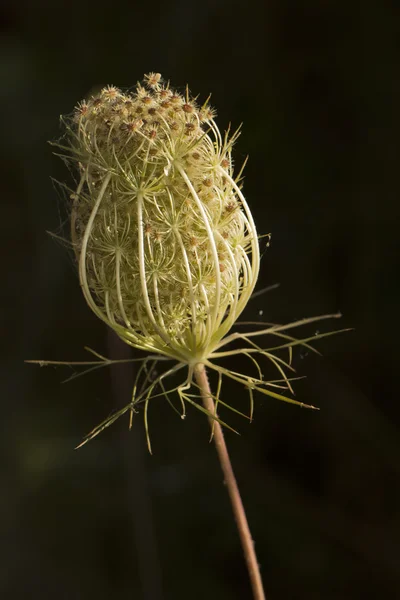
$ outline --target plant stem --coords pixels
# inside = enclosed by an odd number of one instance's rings
[[[219,459],[230,498],[246,562],[253,593],[254,600],[265,600],[265,596],[259,567],[245,511],[228,452],[221,425],[216,421],[210,417],[209,420],[214,432],[214,439]],[[195,369],[195,377],[200,390],[204,406],[211,414],[215,414],[215,406],[212,397],[206,371],[204,365],[199,363]]]

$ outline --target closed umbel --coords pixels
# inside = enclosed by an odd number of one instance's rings
[[[81,285],[88,304],[97,315],[116,331],[125,342],[144,350],[160,353],[192,365],[207,357],[232,326],[248,301],[256,283],[259,267],[259,253],[257,235],[251,214],[233,173],[231,149],[238,134],[222,136],[214,120],[215,114],[207,101],[201,106],[187,93],[181,95],[162,82],[160,74],[150,73],[133,92],[125,93],[110,85],[88,101],[81,102],[70,119],[63,119],[68,131],[62,144],[79,168],[81,178],[73,200],[71,215],[71,238],[78,261]]]

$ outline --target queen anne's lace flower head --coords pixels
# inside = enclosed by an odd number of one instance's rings
[[[219,417],[203,408],[188,391],[193,383],[193,375],[206,366],[219,374],[216,403],[241,413],[220,400],[222,377],[226,376],[246,386],[250,397],[250,420],[253,413],[253,390],[292,404],[305,405],[274,390],[281,388],[293,392],[286,370],[291,370],[292,346],[310,341],[294,339],[284,330],[334,315],[304,319],[295,323],[227,334],[245,307],[254,289],[259,271],[259,245],[253,218],[241,190],[241,172],[234,174],[231,152],[238,133],[221,135],[215,121],[215,112],[207,101],[201,105],[187,92],[182,95],[163,82],[160,73],[149,73],[133,92],[125,93],[113,86],[107,86],[97,95],[78,104],[72,116],[62,120],[67,130],[59,145],[64,159],[72,160],[79,169],[80,179],[77,189],[71,194],[71,241],[79,266],[80,283],[87,303],[96,315],[110,326],[127,344],[150,353],[138,369],[131,402],[109,417],[85,437],[84,444],[129,410],[131,416],[139,403],[144,402],[144,417],[149,447],[147,416],[148,403],[158,387],[169,402],[169,391],[177,391],[184,418],[187,402],[219,422]],[[239,353],[251,360],[257,371],[256,375],[234,372],[218,364],[219,360]],[[186,381],[171,390],[166,390],[164,383],[167,377],[188,366]],[[266,358],[277,370],[279,379],[265,380],[258,362],[260,356]],[[175,359],[174,366],[154,377],[154,366],[160,359]],[[271,348],[261,348],[253,340],[264,334],[278,339]],[[287,362],[275,353],[283,348],[290,354]],[[244,346],[226,351],[227,345],[239,340]],[[113,362],[96,353],[100,366]]]
[[[67,121],[67,143],[73,159],[80,165],[81,179],[74,197],[72,213],[72,241],[79,264],[80,280],[85,297],[92,310],[126,342],[141,349],[162,354],[193,365],[206,359],[243,310],[255,286],[259,269],[259,248],[254,221],[234,173],[231,150],[238,133],[221,135],[214,119],[215,113],[207,101],[201,106],[188,93],[181,95],[162,82],[161,74],[150,72],[132,93],[124,93],[114,86],[107,86],[97,95],[78,104],[71,120]]]

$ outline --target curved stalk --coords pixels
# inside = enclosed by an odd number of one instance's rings
[[[80,282],[84,296],[88,304],[93,311],[99,318],[107,323],[107,319],[100,310],[94,301],[88,285],[87,278],[86,264],[87,248],[94,221],[111,178],[111,172],[108,172],[104,180],[96,201],[94,205],[87,224],[83,238],[82,243],[79,260],[79,272]]]
[[[260,256],[257,232],[253,217],[249,207],[239,187],[227,171],[220,167],[221,174],[225,176],[238,196],[241,202],[250,226],[250,230],[252,234],[251,246],[252,248],[252,262],[251,260],[253,276],[252,284],[246,292],[244,296],[246,300],[243,305],[243,309],[251,295],[257,282],[260,266]]]
[[[214,305],[212,308],[212,315],[213,329],[218,320],[218,313],[220,308],[221,286],[221,278],[219,264],[218,254],[214,237],[207,215],[201,202],[193,186],[184,169],[177,162],[176,166],[184,180],[194,200],[203,220],[204,227],[205,227],[210,244],[214,264],[215,280],[216,278],[215,287],[215,294]],[[206,340],[208,345],[210,340]]]

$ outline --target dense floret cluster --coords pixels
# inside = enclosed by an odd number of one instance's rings
[[[207,101],[201,106],[188,94],[179,94],[163,83],[160,74],[150,73],[133,92],[125,93],[112,86],[106,87],[97,95],[77,106],[72,117],[64,120],[67,129],[66,138],[62,143],[79,168],[81,177],[78,188],[72,196],[71,238],[78,261],[82,289],[92,310],[112,327],[127,343],[142,349],[158,352],[193,364],[207,355],[229,330],[248,301],[257,279],[259,264],[258,240],[252,217],[233,172],[231,149],[238,134],[222,136],[214,120],[215,114]]]

